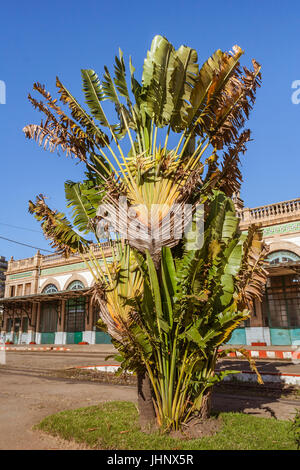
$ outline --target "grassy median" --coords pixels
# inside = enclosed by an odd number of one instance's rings
[[[215,435],[198,439],[177,439],[159,433],[145,434],[139,430],[137,409],[133,403],[121,401],[103,403],[94,406],[61,412],[57,414],[49,416],[42,421],[36,428],[55,436],[58,436],[66,440],[74,440],[91,448],[98,449],[159,450],[175,449],[184,450],[292,450],[296,449],[291,428],[291,423],[287,421],[280,421],[273,418],[264,418],[238,413],[220,413],[219,418],[222,422],[221,428]]]

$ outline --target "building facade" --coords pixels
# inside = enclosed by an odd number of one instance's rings
[[[0,256],[0,297],[2,297],[4,296],[5,284],[5,273],[7,270],[8,264],[5,258],[6,257]]]
[[[91,297],[90,290],[93,284],[93,276],[79,256],[72,256],[67,259],[56,254],[43,256],[38,252],[34,257],[20,260],[9,260],[6,274],[5,295],[3,301],[3,317],[0,340],[21,344],[33,342],[37,344],[71,344],[85,342],[90,344],[111,342],[109,336],[96,329],[97,318],[90,301]],[[234,331],[229,344],[249,345],[256,343],[264,343],[268,345],[300,345],[300,198],[250,209],[243,207],[243,203],[237,195],[234,200],[237,208],[241,230],[246,231],[251,223],[261,224],[264,239],[270,248],[267,260],[268,278],[262,303],[256,300],[250,319]],[[102,247],[108,260],[112,258],[109,245],[104,243]],[[95,257],[100,256],[99,248],[95,245],[94,250]]]
[[[253,223],[258,224],[262,227],[264,240],[270,249],[267,258],[267,265],[268,277],[262,302],[256,301],[251,317],[242,327],[235,330],[229,343],[250,345],[254,343],[264,343],[268,345],[300,345],[300,198],[254,208],[244,208],[241,200],[236,196],[235,203],[240,221],[240,227],[242,231],[247,231],[248,226]]]
[[[6,260],[5,257],[1,256],[0,257],[0,323],[2,323],[3,317],[3,307],[1,302],[1,298],[4,297],[5,285],[5,274],[8,265]]]
[[[94,282],[93,276],[80,256],[76,255],[66,258],[57,254],[43,256],[38,251],[34,257],[20,260],[10,260],[7,267],[5,289],[5,296],[2,300],[3,310],[3,317],[0,338],[1,343],[10,342],[17,344],[74,344],[85,342],[90,344],[110,342],[110,336],[96,329],[96,313],[91,304],[90,290]],[[102,249],[108,261],[111,259],[111,247],[103,242]],[[100,248],[94,245],[93,249],[95,257],[100,257]]]

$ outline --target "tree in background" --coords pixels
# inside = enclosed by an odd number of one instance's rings
[[[84,163],[86,167],[85,180],[79,183],[67,181],[65,187],[68,206],[73,210],[73,226],[64,215],[49,208],[41,194],[28,208],[41,223],[46,237],[52,239],[52,246],[67,256],[71,253],[80,253],[96,280],[92,298],[98,307],[101,326],[111,335],[113,343],[120,352],[121,369],[137,372],[141,424],[145,428],[154,422],[164,429],[178,429],[192,418],[208,418],[210,409],[211,388],[229,372],[215,373],[216,362],[223,353],[218,350],[230,337],[234,329],[249,316],[253,298],[260,297],[265,281],[263,262],[266,253],[258,227],[252,226],[246,234],[241,233],[231,196],[240,189],[242,178],[239,167],[241,153],[245,152],[251,133],[243,128],[254,103],[256,90],[260,83],[260,65],[253,59],[253,70],[241,68],[240,61],[243,51],[236,45],[230,53],[218,50],[199,68],[196,50],[182,45],[177,51],[163,36],[155,36],[145,59],[141,83],[136,80],[131,58],[129,62],[130,89],[127,84],[125,65],[122,52],[115,58],[114,77],[105,66],[102,81],[93,70],[82,70],[83,89],[89,113],[57,78],[56,83],[60,100],[70,112],[63,110],[41,84],[34,84],[34,88],[42,97],[41,102],[29,95],[29,101],[46,116],[40,125],[29,125],[24,128],[25,135],[51,151],[60,150]],[[113,262],[108,262],[102,252],[102,264],[85,236],[92,232],[101,251],[101,241],[97,228],[100,224],[123,240],[111,242]],[[190,244],[201,210],[204,230],[202,244]],[[106,100],[113,103],[116,113],[116,122],[111,125],[103,105]],[[189,229],[183,233],[181,215],[188,205],[190,209]]]

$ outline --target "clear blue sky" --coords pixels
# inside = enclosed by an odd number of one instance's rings
[[[93,68],[101,75],[105,64],[111,68],[114,56],[120,46],[127,59],[130,54],[139,73],[154,34],[165,35],[177,48],[183,43],[197,49],[200,64],[216,49],[229,50],[236,43],[246,51],[242,63],[250,67],[252,57],[262,64],[263,86],[258,90],[256,104],[249,121],[253,139],[243,160],[244,181],[242,195],[246,205],[251,207],[299,197],[300,153],[300,105],[291,104],[292,82],[300,79],[300,4],[299,0],[280,1],[270,0],[238,1],[216,0],[212,2],[193,0],[188,2],[172,0],[146,2],[117,0],[113,2],[90,0],[82,2],[69,0],[45,2],[28,0],[24,2],[18,1],[1,3],[0,54],[0,79],[6,82],[6,105],[0,105],[1,180],[0,185],[0,235],[42,248],[49,248],[36,220],[27,212],[28,201],[41,192],[49,197],[49,206],[65,211],[63,182],[67,179],[80,180],[83,168],[70,159],[43,151],[34,142],[26,140],[22,132],[23,125],[40,122],[41,115],[30,106],[27,95],[35,81],[44,83],[49,91],[55,92],[55,80],[56,74],[75,96],[82,97],[80,68]],[[17,259],[34,255],[35,250],[10,243],[0,239],[0,255]],[[3,224],[25,227],[34,231],[13,228]]]

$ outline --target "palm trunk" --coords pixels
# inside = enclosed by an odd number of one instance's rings
[[[145,372],[138,372],[137,375],[138,402],[139,416],[139,420],[142,431],[146,432],[150,432],[156,425],[156,416],[154,407],[153,402],[153,396],[151,384],[148,374]]]
[[[204,394],[202,401],[201,407],[199,411],[199,415],[198,415],[201,420],[205,420],[209,418],[211,413],[211,390],[208,391],[208,392]]]

